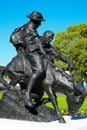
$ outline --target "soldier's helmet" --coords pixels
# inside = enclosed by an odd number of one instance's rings
[[[41,21],[45,21],[45,20],[40,12],[33,11],[32,13],[26,16],[27,17],[34,20]]]

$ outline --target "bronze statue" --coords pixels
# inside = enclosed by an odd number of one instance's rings
[[[63,117],[62,116],[61,112],[59,110],[57,103],[55,92],[57,91],[62,92],[67,95],[67,102],[69,102],[69,106],[70,110],[68,111],[73,112],[71,111],[76,112],[82,104],[84,100],[86,94],[85,91],[84,87],[81,84],[80,88],[79,85],[75,82],[73,78],[62,70],[58,68],[42,54],[41,55],[41,56],[43,59],[46,69],[46,76],[44,79],[40,77],[38,77],[37,81],[36,79],[36,83],[33,87],[30,94],[34,93],[38,96],[33,97],[37,107],[39,105],[44,101],[41,101],[41,99],[44,93],[45,90],[49,97],[56,111],[57,115],[57,119],[58,119],[60,123],[64,123],[65,121]],[[17,84],[15,83],[20,83],[20,85],[24,84],[25,82],[25,85],[23,89],[25,89],[26,92],[26,86],[30,77],[32,72],[31,65],[27,59],[26,56],[21,55],[17,55],[15,58],[14,57],[10,63],[9,63],[4,71],[3,75],[8,75],[11,80],[12,81],[8,84],[15,86]],[[52,47],[49,43],[53,38],[53,32],[51,31],[46,31],[42,37],[38,37],[41,38],[39,39],[45,42],[41,42],[45,49],[45,51],[48,56],[52,56],[52,59],[53,58],[58,55],[58,56],[58,58],[60,53],[58,54],[57,53]],[[73,101],[72,99],[73,103],[73,108],[70,107],[71,104],[70,103],[71,95],[68,94],[71,93],[69,94],[73,93],[74,99],[73,97]],[[67,59],[66,61],[67,63],[67,60],[69,65],[71,62],[70,63]],[[78,99],[78,103],[77,101],[75,97],[76,96]],[[74,85],[77,88],[75,89],[74,90]],[[18,65],[19,65],[17,69],[16,66]],[[78,94],[76,95],[74,95],[74,94]],[[72,68],[72,63],[71,65]],[[60,57],[62,57],[61,55]],[[24,94],[23,92],[22,94]],[[82,97],[82,101],[81,99]],[[25,69],[26,68],[28,69]],[[24,98],[23,99],[24,101]]]
[[[14,30],[15,31],[11,34],[10,39],[11,43],[16,47],[17,52],[17,56],[15,56],[2,72],[0,79],[1,83],[2,81],[5,86],[7,86],[8,90],[14,91],[14,90],[16,91],[22,100],[23,100],[24,104],[32,108],[40,106],[43,102],[42,97],[45,91],[49,97],[49,101],[51,101],[56,111],[57,117],[60,123],[65,123],[65,121],[58,107],[58,105],[56,97],[56,92],[60,92],[64,93],[67,97],[67,102],[69,106],[69,112],[73,113],[77,111],[80,107],[85,99],[86,93],[85,89],[82,84],[77,84],[71,75],[69,75],[64,71],[59,68],[55,65],[54,66],[53,60],[55,57],[65,62],[69,65],[70,69],[73,69],[74,65],[73,64],[68,58],[64,56],[59,52],[58,52],[51,46],[50,42],[53,40],[54,34],[52,31],[48,30],[43,33],[43,36],[39,36],[37,32],[37,28],[40,26],[41,22],[45,20],[40,12],[33,11],[30,15],[26,16],[31,19],[28,23]],[[8,75],[10,79],[11,80],[9,84],[6,83],[3,78],[4,75]],[[15,89],[15,84],[19,83],[21,88],[20,92],[16,90]],[[33,104],[32,100],[32,96],[33,96],[35,104]],[[73,101],[73,109],[71,106],[71,100]],[[72,96],[73,94],[73,99],[71,99],[71,94]]]

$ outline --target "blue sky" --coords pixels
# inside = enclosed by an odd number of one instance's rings
[[[12,33],[15,28],[21,26],[29,21],[29,19],[25,16],[31,13],[33,12],[31,11],[37,11],[41,12],[46,20],[45,22],[42,22],[42,24],[39,28],[38,31],[40,35],[42,35],[44,31],[48,30],[48,29],[53,31],[56,35],[56,33],[62,31],[66,31],[66,28],[69,26],[82,23],[87,23],[87,0],[4,0],[0,2],[0,65],[6,66],[12,58],[16,55],[16,51],[12,44],[9,41],[10,34]]]

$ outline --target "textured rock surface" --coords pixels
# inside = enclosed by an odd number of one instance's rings
[[[2,100],[0,100],[0,118],[14,119],[21,120],[37,121],[40,122],[47,122],[57,120],[56,114],[55,111],[54,111],[51,109],[45,106],[44,104],[38,107],[30,108],[28,106],[24,105],[23,101],[22,100],[16,92],[11,91],[7,91],[6,94],[5,92]]]

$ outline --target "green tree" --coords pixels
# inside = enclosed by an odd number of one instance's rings
[[[80,24],[68,27],[66,31],[67,32],[59,32],[57,33],[53,42],[53,46],[64,55],[70,59],[70,61],[72,61],[74,63],[75,67],[71,74],[72,74],[72,75],[76,80],[77,82],[84,78],[84,73],[87,69],[87,24],[83,23]],[[58,59],[54,59],[55,64],[56,64],[62,68],[62,69],[67,70],[69,69],[68,66],[59,60]]]

